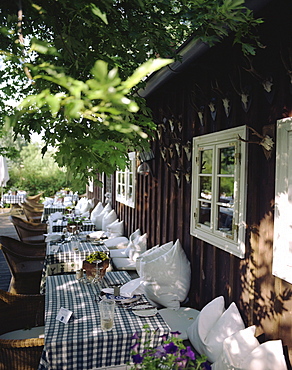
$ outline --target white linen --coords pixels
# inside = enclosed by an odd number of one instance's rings
[[[121,287],[120,288],[120,296],[130,298],[134,296],[135,295],[143,294],[143,288],[141,285],[141,279],[139,278],[135,279],[134,279],[128,282]],[[103,292],[111,294],[114,294],[114,288],[106,288],[102,289]]]

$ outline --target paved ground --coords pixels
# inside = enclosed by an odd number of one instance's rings
[[[0,208],[0,235],[3,235],[11,237],[18,239],[15,229],[13,225],[9,220],[9,217],[10,209],[4,208]],[[6,261],[2,252],[2,250],[0,250],[0,289],[4,290],[8,290],[11,277],[10,271]]]

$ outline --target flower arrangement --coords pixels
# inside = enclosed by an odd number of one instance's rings
[[[105,261],[105,260],[109,260],[109,256],[104,252],[100,251],[96,252],[94,252],[87,256],[86,259],[87,262],[92,263],[98,260]]]
[[[142,353],[142,354],[138,352],[139,348],[139,338],[137,334],[132,337],[138,341],[132,347],[132,352],[131,354],[133,365],[130,370],[152,370],[156,369],[169,370],[179,370],[183,369],[202,370],[211,370],[211,366],[208,364],[206,356],[197,356],[192,350],[190,346],[185,346],[182,339],[178,338],[179,332],[172,332],[170,338],[163,338],[162,344],[153,348],[150,346],[151,338],[146,340],[145,348]],[[143,327],[147,329],[147,325]]]

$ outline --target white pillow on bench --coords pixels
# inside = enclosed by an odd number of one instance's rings
[[[140,270],[146,297],[154,304],[177,310],[180,306],[180,302],[183,302],[186,298],[190,288],[191,274],[190,263],[178,239],[175,244],[168,243],[165,245],[155,249],[153,252],[143,257],[140,262]]]
[[[245,328],[243,321],[235,303],[231,303],[226,312],[224,309],[224,297],[218,297],[205,306],[202,310],[194,323],[187,329],[188,336],[193,346],[199,353],[207,356],[208,360],[212,363],[216,361],[220,355],[223,349],[223,341],[228,337],[240,330]]]

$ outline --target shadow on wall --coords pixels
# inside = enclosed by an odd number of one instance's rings
[[[292,351],[291,333],[292,329],[291,312],[292,314],[292,290],[290,284],[272,275],[273,245],[273,214],[270,210],[262,219],[258,225],[253,225],[249,227],[250,237],[250,249],[246,257],[241,263],[242,295],[241,303],[243,311],[249,316],[244,319],[249,324],[255,324],[261,331],[265,333],[267,339],[282,339],[284,345],[288,346],[290,351]]]

